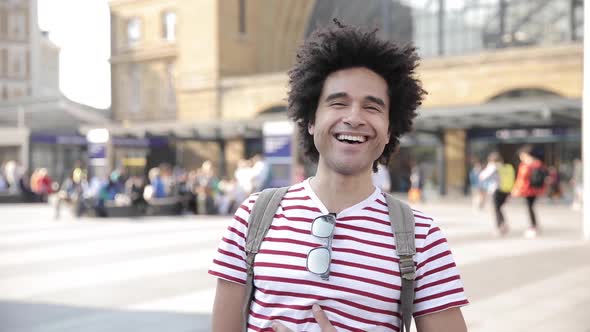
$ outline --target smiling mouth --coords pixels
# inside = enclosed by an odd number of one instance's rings
[[[334,136],[338,141],[349,144],[359,144],[363,143],[367,141],[367,136],[357,135],[338,134]]]

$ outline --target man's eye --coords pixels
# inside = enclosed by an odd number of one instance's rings
[[[342,103],[333,103],[329,106],[346,106],[346,104]]]

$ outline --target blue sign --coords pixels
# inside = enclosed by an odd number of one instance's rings
[[[265,157],[269,158],[284,157],[291,157],[291,141],[292,139],[290,135],[288,136],[268,136],[264,137],[264,153]]]
[[[85,136],[71,135],[65,135],[45,134],[35,133],[31,135],[31,142],[34,143],[48,144],[69,145],[86,145],[87,142]]]
[[[88,158],[91,159],[105,159],[106,157],[106,144],[99,144],[89,143],[88,146]]]

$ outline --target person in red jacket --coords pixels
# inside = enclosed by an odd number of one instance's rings
[[[531,226],[525,231],[524,236],[527,238],[534,238],[537,236],[539,229],[534,209],[534,204],[537,197],[543,194],[545,190],[545,186],[543,182],[539,183],[534,178],[536,174],[532,173],[539,172],[544,172],[544,166],[542,161],[538,157],[539,154],[533,152],[533,147],[529,145],[526,145],[519,150],[519,158],[521,162],[519,165],[515,182],[512,192],[512,196],[523,197],[526,199]]]

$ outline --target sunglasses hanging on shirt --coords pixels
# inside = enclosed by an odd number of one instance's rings
[[[314,219],[311,228],[311,234],[318,238],[327,239],[327,245],[314,248],[309,251],[306,262],[307,270],[310,272],[320,276],[322,280],[329,280],[331,257],[331,252],[332,250],[331,245],[336,222],[336,213],[331,213],[329,214],[320,216]]]

